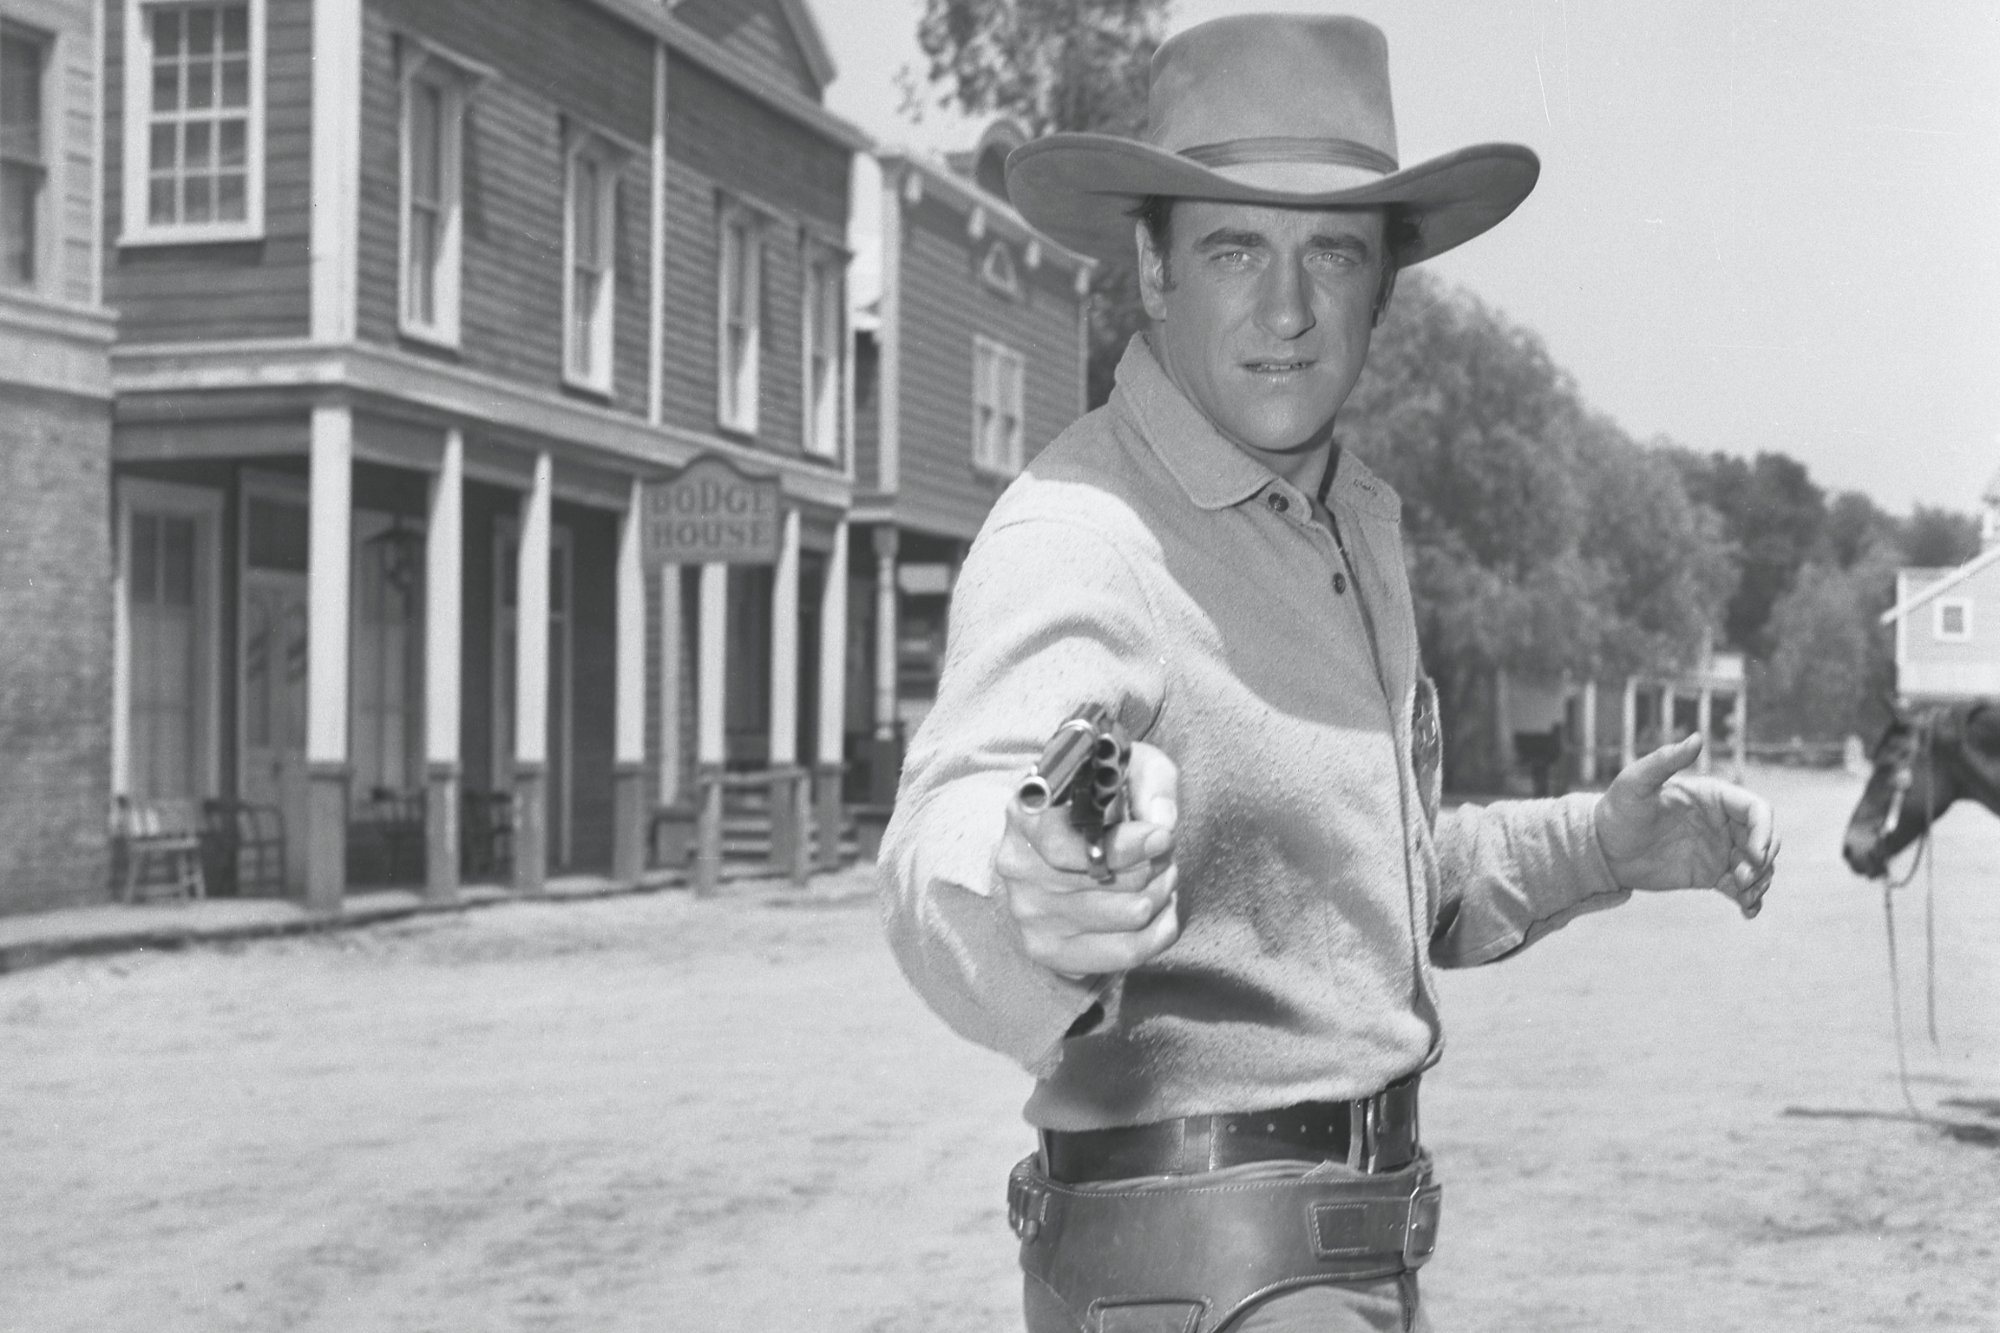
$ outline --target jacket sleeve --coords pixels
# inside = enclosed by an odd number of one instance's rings
[[[923,999],[960,1035],[1009,1057],[1039,1077],[1055,1068],[1066,1033],[1090,1028],[1116,1011],[1118,978],[1072,980],[1028,959],[995,885],[994,860],[1015,786],[1060,723],[1087,701],[1112,706],[1133,736],[1142,736],[1160,707],[1164,674],[1144,588],[1109,540],[1093,527],[1065,520],[1038,518],[992,524],[970,551],[953,595],[947,655],[935,704],[912,741],[877,866],[888,941],[903,971]]]
[[[1473,966],[1502,959],[1558,929],[1581,914],[1621,904],[1630,894],[1616,883],[1597,843],[1593,821],[1596,796],[1580,794],[1546,800],[1504,801],[1485,806],[1461,806],[1439,817],[1434,834],[1440,880],[1440,908],[1430,947],[1432,961],[1443,967]]]

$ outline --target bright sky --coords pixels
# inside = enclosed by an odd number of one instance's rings
[[[1540,333],[1590,401],[1642,439],[1660,433],[1702,450],[1780,450],[1804,461],[1823,487],[1861,490],[1895,512],[1917,501],[1969,511],[2000,465],[2000,3],[1969,0],[1343,0],[1332,6],[1285,1],[1178,0],[1172,30],[1240,9],[1341,10],[1367,17],[1387,32],[1403,163],[1483,140],[1526,142],[1544,161],[1539,189],[1501,228],[1436,261],[1433,268]],[[828,103],[888,145],[966,147],[978,130],[933,109],[914,127],[901,113],[895,72],[923,65],[913,37],[923,0],[811,0],[840,70]]]

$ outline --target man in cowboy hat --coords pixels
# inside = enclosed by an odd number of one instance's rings
[[[1032,1330],[1421,1328],[1415,1273],[1435,1244],[1441,1195],[1417,1132],[1417,1077],[1441,1052],[1433,967],[1491,962],[1636,889],[1714,887],[1756,915],[1777,855],[1768,805],[1712,779],[1669,780],[1699,753],[1697,736],[1639,759],[1603,793],[1439,811],[1436,698],[1421,670],[1394,495],[1337,443],[1333,423],[1359,373],[1397,271],[1471,238],[1509,214],[1532,189],[1539,165],[1527,148],[1489,144],[1399,168],[1381,33],[1354,18],[1253,15],[1207,22],[1160,46],[1144,140],[1061,133],[1016,150],[1008,190],[1025,218],[1062,243],[1109,258],[1134,252],[1150,329],[1127,348],[1110,402],[1066,430],[1001,498],[969,554],[954,598],[950,646],[936,706],[913,742],[881,860],[889,938],[922,996],[961,1034],[1019,1060],[1038,1080],[1025,1111],[1041,1142],[1009,1181]],[[1031,813],[1015,798],[1020,776],[1059,722],[1093,701],[1109,708],[1133,737],[1130,819],[1104,845],[1112,883],[1089,873],[1091,848],[1058,810]]]

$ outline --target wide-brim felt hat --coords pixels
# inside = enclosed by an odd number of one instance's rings
[[[1028,222],[1067,248],[1116,262],[1133,257],[1133,207],[1149,196],[1308,207],[1395,207],[1415,225],[1415,241],[1396,256],[1403,266],[1433,257],[1482,233],[1509,215],[1532,191],[1541,169],[1534,151],[1513,143],[1471,145],[1406,168],[1399,164],[1388,74],[1386,40],[1380,30],[1359,18],[1326,15],[1250,14],[1217,19],[1192,27],[1160,44],[1152,60],[1147,125],[1141,139],[1096,133],[1056,133],[1016,148],[1006,163],[1009,199]]]

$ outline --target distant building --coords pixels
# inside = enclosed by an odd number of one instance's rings
[[[1007,153],[1024,140],[1020,129],[1003,120],[988,129],[974,150],[941,161],[902,152],[880,153],[879,233],[856,239],[857,271],[874,275],[880,290],[857,321],[854,589],[849,599],[847,728],[851,748],[868,760],[853,789],[879,802],[893,795],[902,740],[931,706],[942,657],[949,595],[964,553],[999,494],[1030,460],[1085,409],[1088,297],[1093,261],[1062,249],[1029,227],[1005,200],[1003,164]]]
[[[501,877],[532,893],[550,873],[639,874],[658,812],[686,807],[728,766],[771,772],[796,796],[812,764],[837,785],[840,741],[839,627],[851,496],[844,280],[850,168],[867,139],[821,104],[832,63],[801,0],[105,0],[105,287],[122,320],[113,365],[115,598],[105,586],[102,521],[70,563],[99,577],[71,607],[116,609],[115,652],[74,645],[71,661],[116,664],[99,691],[112,738],[97,771],[129,796],[249,800],[283,810],[289,853],[283,890],[330,908],[352,882],[417,882],[448,895],[462,877]],[[755,513],[749,564],[661,552],[683,527],[647,524],[648,491],[701,459],[707,496]],[[88,228],[65,254],[80,266],[62,299],[91,305]],[[96,98],[81,67],[74,108],[48,125],[87,125]],[[53,216],[89,216],[88,168],[64,171],[79,193]],[[63,329],[98,326],[65,305]]]
[[[1881,616],[1880,624],[1894,626],[1897,691],[1906,701],[1921,702],[2000,696],[2000,472],[1996,472],[1982,494],[1982,551],[1956,568],[1904,568],[1898,572],[1895,605]]]
[[[0,911],[57,906],[102,897],[108,871],[112,674],[111,542],[108,525],[111,411],[109,357],[114,322],[101,301],[99,234],[100,4],[89,0],[0,0]],[[177,563],[164,573],[168,596],[186,591],[185,565]]]

